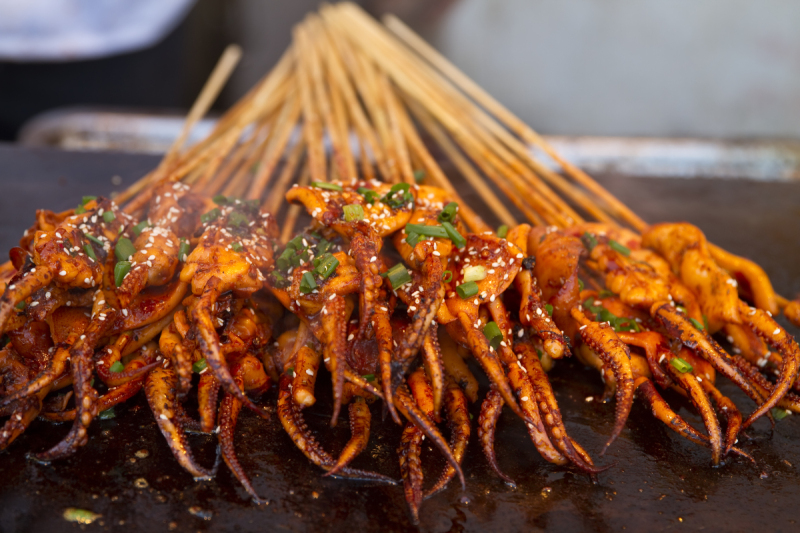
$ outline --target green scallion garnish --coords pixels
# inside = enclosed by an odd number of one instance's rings
[[[407,231],[407,236],[405,240],[410,246],[415,247],[417,243],[418,243],[420,239],[420,235],[418,233],[412,232]]]
[[[184,262],[187,260],[190,249],[190,243],[185,239],[181,237],[179,248],[179,260]]]
[[[437,218],[440,223],[445,222],[453,222],[457,214],[458,210],[458,204],[455,202],[449,202],[440,213]]]
[[[119,261],[128,261],[130,257],[136,253],[136,249],[130,239],[123,237],[119,238],[115,247],[115,255]]]
[[[228,225],[231,227],[238,227],[245,226],[249,224],[249,220],[246,215],[242,213],[237,211],[232,211],[228,217]]]
[[[112,211],[105,211],[103,214],[103,218],[106,223],[112,223],[115,219],[116,221],[116,217]]]
[[[398,263],[391,268],[385,273],[381,275],[388,278],[393,289],[396,289],[405,284],[413,280],[406,267],[402,263]]]
[[[420,184],[424,181],[425,175],[426,175],[424,170],[418,169],[413,172],[415,183]]]
[[[373,374],[365,374],[367,375],[362,375],[362,378],[366,380],[366,381],[370,381],[370,382],[375,380],[375,375]]]
[[[452,271],[446,269],[443,273],[443,280],[445,283],[449,283],[453,280],[453,275]]]
[[[489,344],[492,348],[496,350],[500,345],[504,338],[502,333],[498,325],[494,321],[490,321],[483,329],[483,332]]]
[[[222,214],[219,208],[214,208],[209,211],[201,216],[201,223],[206,224],[215,220]]]
[[[97,196],[83,196],[82,198],[81,205],[84,206],[91,201],[96,200],[97,198]]]
[[[349,222],[361,220],[364,218],[364,213],[363,206],[359,204],[350,204],[344,206],[343,209],[345,220]]]
[[[507,234],[508,234],[509,228],[507,225],[502,225],[500,226],[499,226],[496,233],[499,238],[506,238]]]
[[[457,230],[450,222],[442,222],[442,225],[447,233],[447,235],[457,248],[463,248],[466,244],[466,240]]]
[[[239,252],[243,250],[243,246],[242,244],[238,242],[235,242],[231,244],[231,249],[235,252]]]
[[[609,247],[615,250],[625,256],[629,256],[631,252],[630,249],[614,240],[609,240]]]
[[[463,277],[464,282],[477,281],[484,280],[487,276],[487,272],[485,267],[481,265],[475,265],[464,268]]]
[[[448,234],[446,230],[443,226],[434,226],[414,224],[406,224],[405,229],[406,233],[415,233],[421,236],[427,236],[443,238],[449,238]]]
[[[340,192],[343,190],[341,186],[337,184],[324,182],[315,181],[310,183],[310,186],[313,187],[328,190]]]
[[[548,315],[552,317],[554,307],[550,304],[545,304],[545,309]]]
[[[104,246],[104,243],[96,237],[92,235],[88,234],[83,234],[86,238],[102,247]]]
[[[681,373],[691,372],[694,368],[688,362],[681,358],[677,357],[673,357],[670,361],[671,366]]]
[[[74,213],[77,214],[82,214],[86,213],[86,210],[84,206],[83,205],[79,205],[79,206],[75,208]]]
[[[205,358],[204,358],[197,361],[192,365],[192,369],[194,373],[200,373],[206,369],[208,365],[207,366],[207,362]]]
[[[120,261],[115,265],[114,272],[115,286],[120,287],[126,275],[130,272],[131,268],[131,262],[127,261]]]
[[[313,274],[309,270],[303,273],[300,284],[300,289],[301,293],[306,294],[310,293],[317,288],[317,284]]]
[[[15,308],[19,310],[25,310],[26,306],[26,302],[25,301],[21,301],[17,304],[16,304]]]
[[[212,200],[215,204],[220,205],[224,205],[228,204],[229,201],[227,197],[221,194],[220,194],[213,196]]]
[[[356,191],[364,197],[366,203],[372,204],[378,199],[379,195],[373,190],[363,187],[359,187]]]
[[[693,324],[695,328],[701,331],[705,329],[704,324],[697,320],[691,317],[689,317],[689,321]]]
[[[87,243],[85,243],[83,248],[87,256],[94,260],[94,261],[98,261],[95,253],[91,245]]]
[[[136,236],[139,236],[144,229],[148,227],[149,227],[149,223],[146,219],[137,224],[132,228]]]
[[[111,372],[118,373],[123,371],[124,370],[124,366],[122,362],[120,361],[116,361],[115,363],[111,365],[110,370]]]
[[[381,200],[381,202],[395,209],[400,207],[405,204],[413,201],[413,195],[409,192],[410,186],[408,183],[399,183],[392,186],[390,190]]]
[[[773,408],[772,410],[771,408],[771,413],[774,419],[778,421],[779,421],[791,414],[791,411],[780,408]]]
[[[591,252],[598,244],[598,242],[594,236],[588,232],[584,232],[582,236],[581,235],[581,240],[586,248]]]
[[[475,295],[479,292],[479,288],[476,282],[471,281],[457,285],[456,290],[458,294],[462,299],[466,299]]]
[[[339,262],[337,258],[331,254],[325,254],[315,259],[315,268],[314,272],[323,280],[329,278],[336,270],[339,265]]]

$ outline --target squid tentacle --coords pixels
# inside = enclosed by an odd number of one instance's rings
[[[203,292],[192,313],[192,317],[199,332],[200,348],[211,370],[224,390],[235,397],[250,409],[262,417],[266,417],[266,413],[244,394],[242,390],[237,387],[220,351],[220,341],[214,325],[211,311],[220,293],[221,280],[215,276],[211,276],[205,286]]]
[[[561,453],[580,469],[590,474],[597,474],[613,466],[613,464],[602,468],[595,467],[591,464],[578,452],[567,434],[552,388],[532,346],[527,343],[521,343],[519,355],[530,379],[534,387],[534,391],[545,425],[554,444]]]
[[[571,314],[575,320],[582,324],[579,330],[582,340],[597,354],[607,367],[612,370],[616,384],[616,404],[615,423],[610,437],[601,452],[601,456],[619,435],[624,427],[633,405],[634,382],[630,359],[630,352],[627,345],[623,343],[608,324],[589,321],[578,307],[571,309]]]
[[[708,448],[712,448],[709,438],[696,430],[681,417],[670,408],[668,404],[658,392],[653,382],[645,377],[639,377],[635,382],[635,386],[638,394],[649,406],[654,417],[681,436],[694,443]],[[748,454],[737,447],[733,446],[730,451],[755,463],[755,460]]]
[[[101,337],[111,328],[117,312],[111,308],[105,307],[103,313],[89,324],[85,332],[70,349],[70,372],[73,379],[73,388],[75,396],[76,416],[70,431],[64,439],[47,451],[31,455],[36,461],[47,462],[65,457],[73,453],[88,441],[88,428],[95,416],[99,413],[97,404],[98,394],[91,383],[92,379],[93,365],[92,356],[95,348]]]
[[[279,383],[278,415],[284,429],[296,446],[311,462],[327,471],[335,465],[335,461],[322,447],[316,440],[306,425],[301,412],[295,409],[290,389],[291,379],[287,374],[282,374]],[[378,473],[345,467],[335,476],[357,479],[362,479],[393,484],[397,484],[396,480]]]
[[[456,460],[461,463],[465,454],[471,433],[467,398],[459,386],[454,381],[449,380],[445,391],[444,402],[451,433],[450,447]],[[452,466],[447,465],[444,471],[435,485],[424,494],[423,499],[427,499],[443,490],[455,476],[456,472]]]
[[[718,465],[721,459],[723,446],[721,428],[718,420],[708,397],[705,393],[703,388],[697,380],[697,376],[690,373],[682,373],[670,364],[672,357],[668,356],[665,360],[664,367],[674,382],[686,392],[691,402],[701,415],[708,434],[712,452],[712,460],[714,465]]]
[[[235,428],[242,405],[237,398],[225,392],[219,408],[219,418],[220,422],[218,440],[222,458],[231,471],[256,504],[269,503],[266,499],[259,497],[239,461],[235,451],[234,440]],[[243,387],[242,369],[237,367],[234,371],[234,379],[239,387]]]
[[[370,432],[371,413],[367,404],[362,397],[358,396],[349,404],[350,427],[351,437],[334,465],[323,477],[334,475],[353,460],[366,449],[368,443]]]
[[[217,405],[218,396],[220,388],[220,384],[212,372],[204,371],[200,376],[198,387],[198,410],[200,417],[200,430],[205,433],[209,433],[213,431],[216,423]]]
[[[723,453],[727,454],[735,443],[742,426],[742,415],[731,399],[725,396],[708,380],[704,379],[701,383],[703,389],[709,397],[713,399],[716,405],[717,411],[725,417],[726,423],[726,427]]]
[[[775,406],[791,388],[797,377],[800,366],[800,349],[792,337],[769,316],[763,310],[749,307],[740,301],[740,316],[755,332],[758,336],[771,345],[781,354],[783,359],[778,380],[765,401],[745,421],[742,426],[744,430]]]
[[[212,469],[206,469],[197,464],[192,453],[178,415],[179,410],[176,390],[177,376],[172,369],[158,366],[148,374],[145,383],[145,391],[148,402],[161,432],[164,436],[173,454],[181,466],[191,474],[196,480],[211,479],[216,473],[216,466]]]
[[[516,482],[501,471],[498,464],[494,448],[494,441],[497,422],[500,416],[504,402],[501,394],[494,389],[490,389],[487,393],[485,398],[482,404],[478,420],[477,433],[481,448],[489,464],[496,474],[508,484],[513,487],[516,487]]]

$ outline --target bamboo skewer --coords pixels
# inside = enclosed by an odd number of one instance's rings
[[[327,181],[326,160],[324,149],[324,143],[320,120],[313,98],[313,90],[311,86],[311,76],[308,63],[308,44],[305,37],[305,32],[298,26],[293,32],[294,39],[297,46],[297,69],[298,88],[302,104],[303,130],[307,147],[307,156],[309,171],[313,181],[323,182]]]
[[[270,213],[277,214],[284,199],[285,194],[294,176],[303,154],[305,147],[302,141],[298,141],[291,149],[283,169],[270,192],[267,196],[262,206],[264,210]]]

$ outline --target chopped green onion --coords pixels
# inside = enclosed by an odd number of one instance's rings
[[[389,280],[393,289],[396,289],[407,283],[412,281],[410,274],[406,268],[402,263],[398,263],[391,268],[386,272],[386,276]]]
[[[82,524],[90,524],[102,516],[101,515],[87,510],[71,507],[64,510],[62,517],[69,522],[76,522]]]
[[[706,331],[710,331],[708,320],[706,315],[702,315],[703,317],[703,319],[704,327]]]
[[[237,242],[231,244],[231,247],[234,252],[239,252],[243,250],[243,246],[241,243]]]
[[[544,354],[541,350],[537,348],[536,350],[538,358],[539,359],[541,360],[544,355]]]
[[[602,299],[615,297],[615,294],[608,290],[604,289],[600,291],[599,296]]]
[[[479,287],[474,281],[470,281],[465,283],[461,284],[456,287],[456,290],[458,294],[462,299],[466,299],[477,294],[479,291]]]
[[[131,262],[127,261],[119,261],[115,266],[114,271],[114,275],[115,283],[118,288],[122,283],[126,275],[130,272],[131,268]]]
[[[115,249],[115,254],[118,260],[123,261],[127,261],[130,257],[136,253],[136,250],[129,238],[121,237],[117,242]]]
[[[316,246],[317,248],[317,252],[321,254],[327,253],[334,245],[332,242],[328,241],[325,239],[321,239]]]
[[[705,329],[704,324],[693,318],[689,317],[689,321],[694,325],[696,329],[701,330],[701,331]]]
[[[349,222],[361,220],[364,218],[364,212],[363,207],[359,204],[350,204],[343,207],[344,216],[346,221]]]
[[[591,252],[598,244],[598,242],[594,236],[588,232],[584,232],[582,236],[581,235],[581,240],[586,248]]]
[[[315,273],[320,276],[323,280],[329,278],[336,270],[339,265],[339,262],[337,258],[331,254],[326,254],[315,259],[316,266]]]
[[[550,304],[545,304],[545,309],[548,315],[552,317],[553,313],[553,306]]]
[[[609,240],[609,247],[610,247],[625,256],[629,256],[631,252],[630,249],[614,240]]]
[[[201,216],[201,223],[206,224],[215,220],[222,214],[219,208],[214,208]]]
[[[773,408],[772,410],[771,408],[771,413],[774,419],[778,421],[779,421],[783,419],[787,416],[791,414],[791,411],[779,408]]]
[[[337,184],[324,182],[315,181],[310,183],[311,186],[317,188],[334,191],[340,192],[343,190],[341,186]]]
[[[291,376],[289,377],[294,377],[295,375],[295,371],[294,367],[289,367],[286,372]]]
[[[366,374],[361,377],[367,381],[375,381],[375,375],[373,374]]]
[[[81,214],[86,213],[86,210],[83,205],[79,205],[74,211],[75,214]]]
[[[288,280],[282,275],[277,271],[272,271],[272,275],[274,279],[274,287],[281,289],[286,287],[290,284]]]
[[[139,236],[144,229],[148,227],[149,227],[149,223],[146,219],[137,224],[132,228],[135,234],[135,235]]]
[[[509,228],[507,225],[502,225],[500,226],[499,226],[496,233],[499,238],[506,238],[507,234],[508,234]]]
[[[682,373],[692,372],[693,368],[688,362],[683,359],[678,357],[675,357],[670,360],[670,364],[678,371]]]
[[[359,187],[356,191],[364,197],[366,203],[372,204],[378,199],[379,195],[373,190],[363,187]]]
[[[247,216],[242,213],[237,211],[232,211],[228,217],[228,225],[232,227],[237,227],[246,226],[249,224],[249,220]]]
[[[487,272],[485,267],[480,265],[476,265],[464,268],[463,280],[464,282],[477,281],[484,280],[487,276]]]
[[[204,358],[197,361],[192,365],[192,369],[194,373],[200,373],[206,369],[208,365],[207,366],[207,362],[205,358]]]
[[[390,191],[380,200],[385,204],[393,208],[398,208],[407,203],[413,201],[413,195],[409,192],[410,184],[406,183],[399,183],[392,186]],[[397,193],[401,193],[398,198]]]
[[[116,416],[115,412],[114,407],[112,407],[108,409],[99,413],[97,417],[100,420],[105,420],[114,419]]]
[[[116,218],[116,217],[112,211],[105,211],[103,214],[103,218],[106,223],[110,223],[117,219]]]
[[[452,222],[455,218],[457,214],[458,210],[458,204],[455,202],[449,202],[440,213],[436,219],[440,222]]]
[[[407,236],[405,240],[410,246],[414,247],[418,243],[420,239],[420,235],[418,233],[414,232],[408,232],[407,230]]]
[[[279,270],[284,271],[288,270],[291,265],[291,260],[296,251],[287,247],[279,256],[276,261],[276,266]]]
[[[91,201],[96,200],[97,198],[97,196],[83,196],[82,198],[81,205],[84,206]]]
[[[190,243],[186,239],[182,238],[180,239],[179,254],[179,260],[184,262],[187,260],[190,249]]]
[[[306,294],[310,293],[317,288],[317,284],[312,273],[309,271],[303,272],[303,275],[300,284],[300,289],[301,293]]]
[[[308,261],[310,257],[310,253],[308,249],[303,249],[300,253],[292,256],[290,260],[292,266],[296,267],[300,266]]]
[[[86,238],[102,247],[104,245],[103,241],[100,240],[96,237],[92,235],[88,234],[83,234]]]
[[[286,248],[289,249],[298,250],[305,249],[306,245],[303,242],[303,238],[301,235],[297,235],[287,243]]]
[[[640,332],[641,328],[637,322],[633,319],[625,317],[619,317],[613,322],[614,330],[618,332],[629,331]]]
[[[578,279],[579,289],[579,291],[583,291],[585,288],[584,282],[582,280]]]
[[[15,308],[19,310],[24,310],[26,307],[26,303],[25,301],[21,301],[17,304],[16,304]]]
[[[124,366],[122,362],[121,361],[117,361],[110,367],[110,371],[116,373],[122,372],[124,370]]]
[[[425,175],[426,175],[424,170],[418,169],[413,172],[415,183],[420,184],[424,181]]]
[[[442,226],[434,226],[414,224],[406,224],[405,229],[406,233],[415,233],[422,236],[427,236],[443,238],[448,238],[447,230]]]
[[[223,195],[219,194],[215,195],[212,199],[215,204],[220,205],[225,205],[229,203],[229,201],[227,197]]]
[[[466,244],[466,240],[456,229],[451,223],[447,222],[442,222],[442,225],[446,231],[448,236],[457,248],[463,248]]]
[[[494,321],[491,321],[483,328],[483,332],[489,343],[492,348],[496,350],[500,345],[504,338],[502,333],[498,325]]]
[[[94,261],[98,261],[95,253],[91,245],[87,243],[85,243],[83,248],[87,256],[94,260]]]
[[[442,278],[445,283],[449,283],[452,281],[453,277],[453,273],[449,270],[445,270],[443,273],[443,278]]]

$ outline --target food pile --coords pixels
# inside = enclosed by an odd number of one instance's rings
[[[330,476],[396,483],[389,473],[358,470],[356,457],[369,448],[371,424],[401,424],[397,461],[412,518],[416,521],[422,500],[443,490],[456,476],[464,486],[462,462],[469,440],[476,439],[498,477],[514,483],[497,465],[494,443],[497,422],[504,406],[520,418],[542,459],[596,476],[605,469],[567,432],[546,371],[572,357],[597,370],[616,409],[607,448],[622,431],[636,397],[673,431],[709,451],[714,466],[727,459],[755,460],[736,444],[753,421],[800,412],[798,344],[773,317],[781,309],[793,324],[800,325],[800,304],[777,296],[760,267],[710,244],[699,229],[687,223],[646,224],[583,173],[560,159],[564,174],[554,173],[532,156],[524,141],[547,148],[543,141],[393,19],[386,24],[407,46],[352,5],[338,3],[296,27],[294,44],[275,69],[219,122],[211,136],[185,151],[171,152],[154,172],[114,199],[86,197],[79,207],[60,214],[41,209],[2,269],[0,377],[0,450],[12,444],[35,419],[72,424],[59,444],[30,456],[47,463],[80,451],[94,418],[114,417],[114,408],[143,390],[156,422],[179,463],[195,478],[213,478],[217,470],[194,459],[185,433],[204,433],[218,440],[221,458],[256,502],[262,502],[234,453],[235,427],[242,408],[267,419],[266,405],[274,405],[281,424],[300,452]],[[333,392],[331,425],[348,420],[352,437],[342,450],[327,449],[306,426],[302,412],[317,402],[318,387],[329,379]],[[430,151],[440,151],[489,207],[500,227],[489,226],[460,196]],[[687,397],[703,419],[703,429],[692,427],[661,396],[669,388]],[[424,481],[420,454],[425,437],[447,462],[438,479]],[[754,402],[747,416],[716,387],[718,374],[733,382]],[[492,388],[479,391],[476,370],[486,375]],[[472,421],[468,405],[480,401],[480,415]],[[714,336],[722,334],[733,349],[725,351]],[[301,208],[309,224],[296,230]]]

